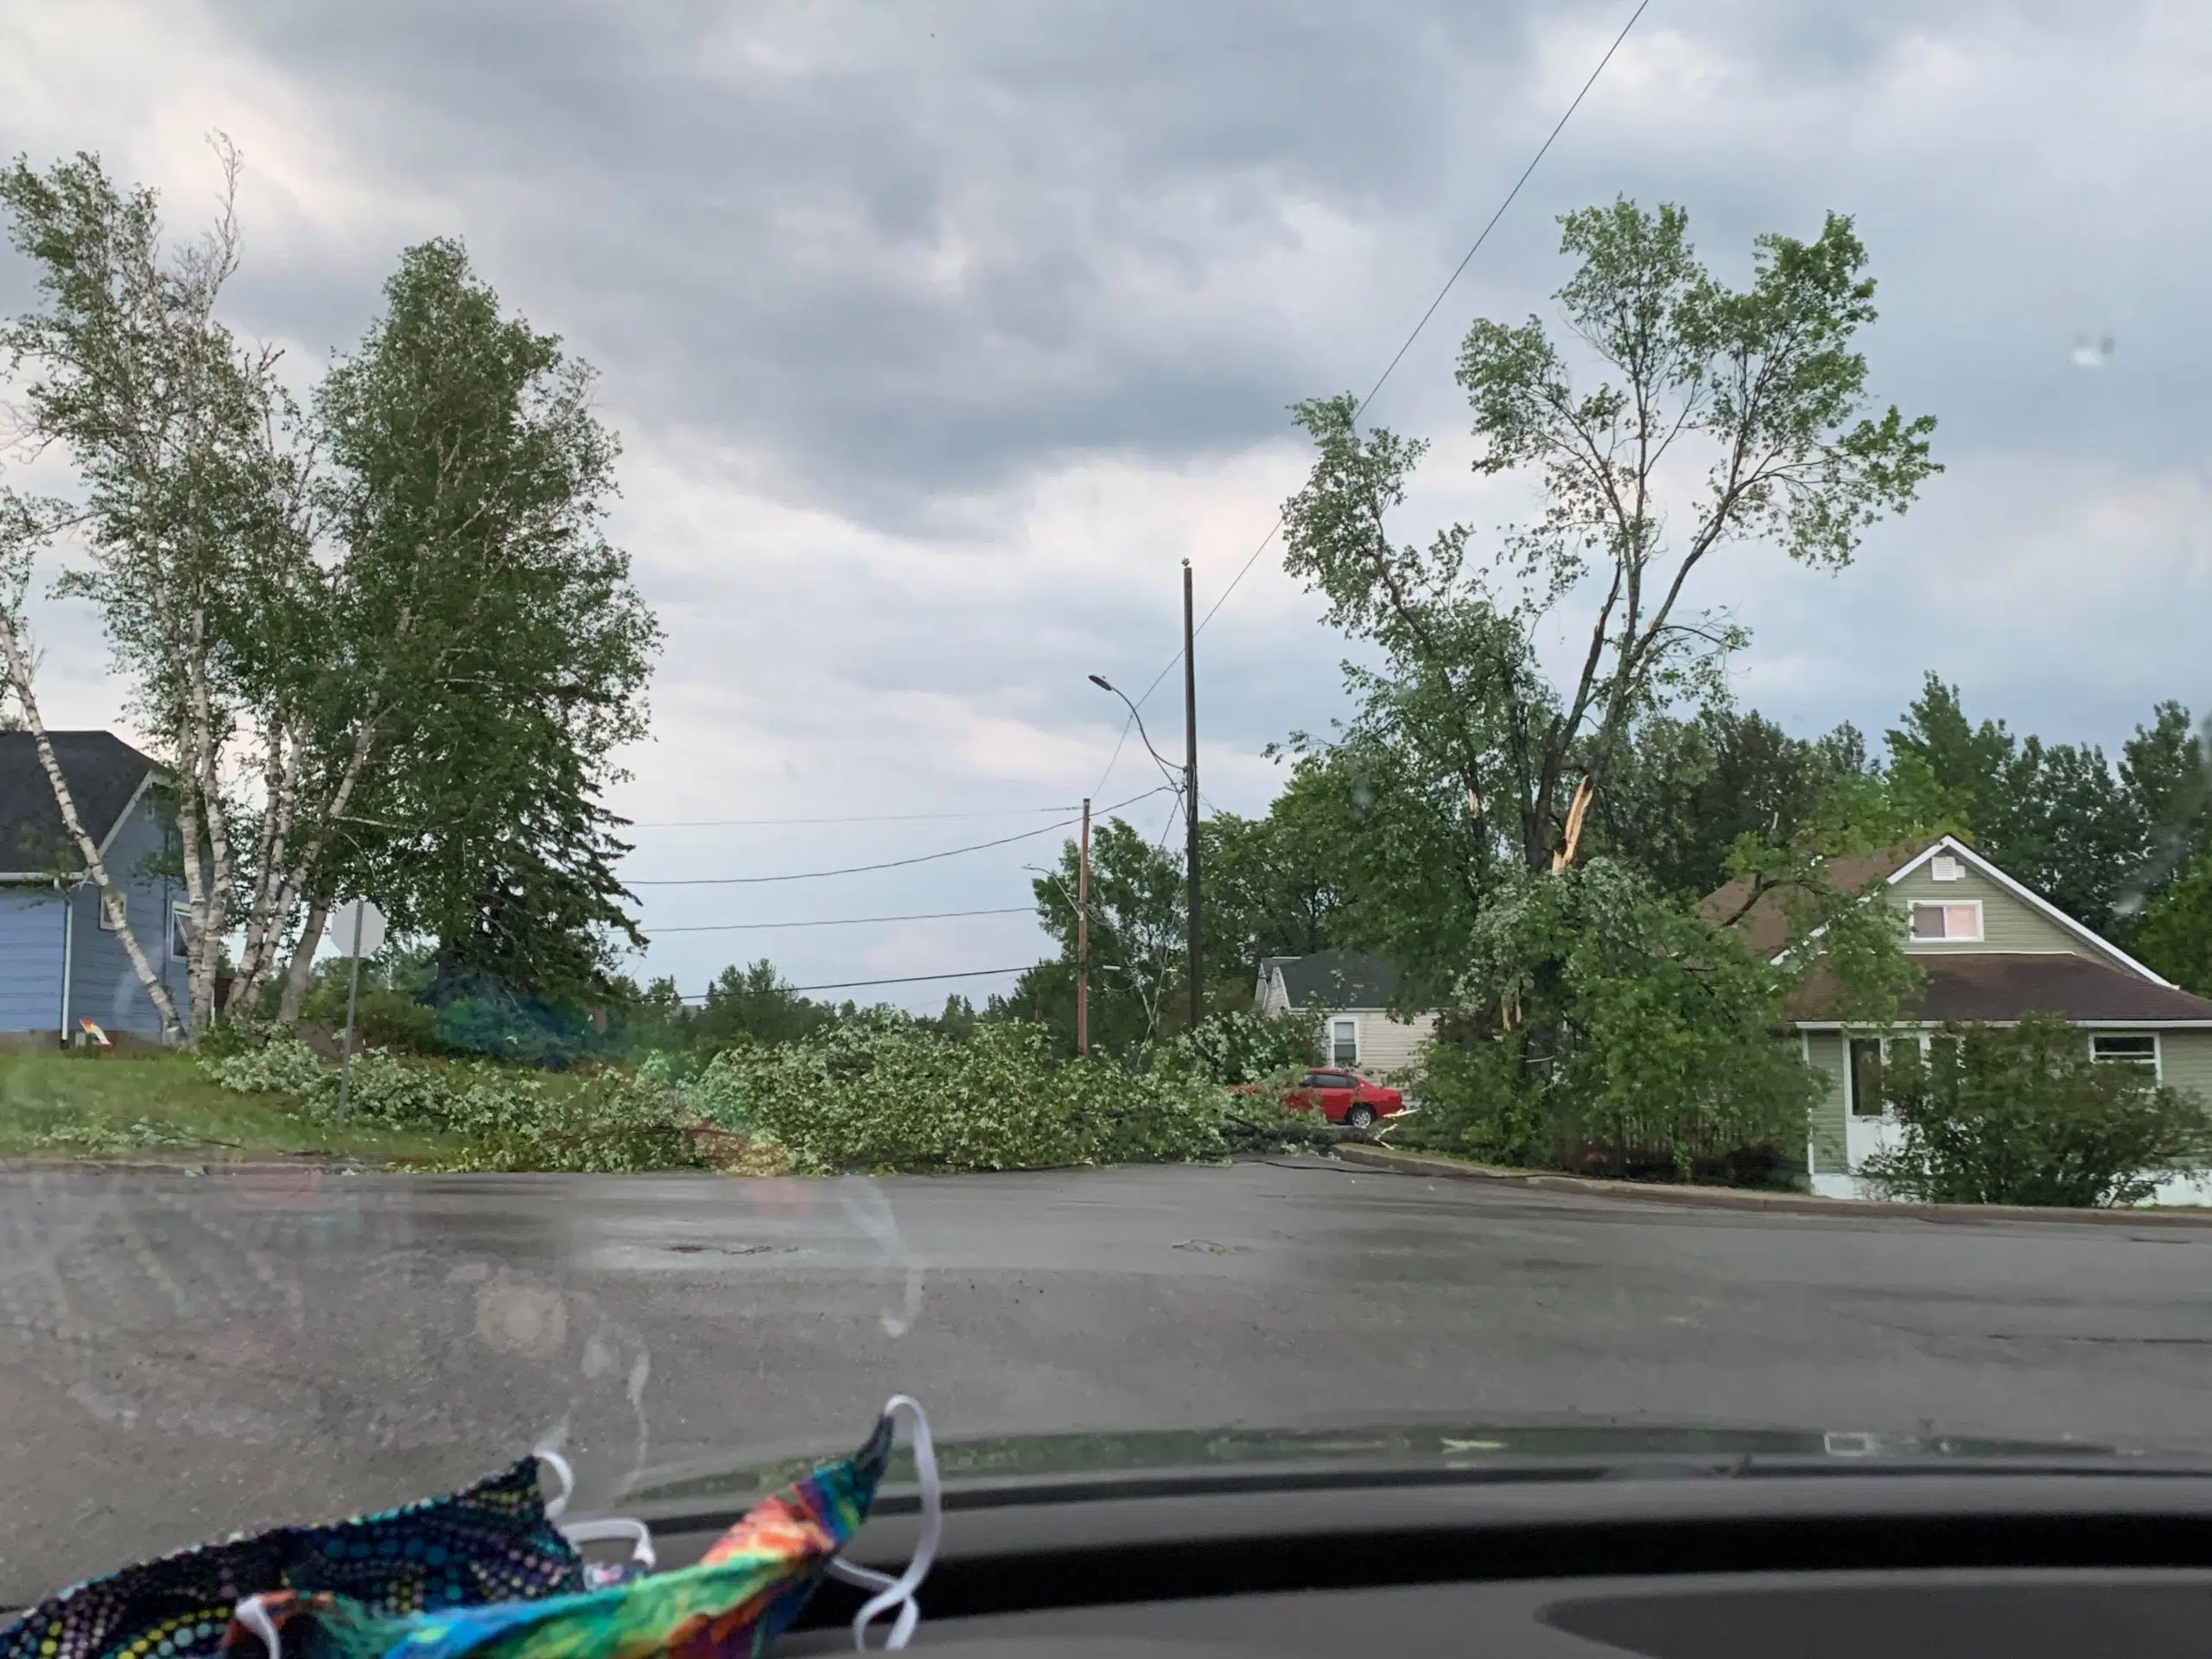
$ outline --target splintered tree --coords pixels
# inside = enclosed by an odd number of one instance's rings
[[[1478,320],[1465,335],[1457,374],[1473,410],[1478,474],[1524,476],[1540,491],[1541,507],[1485,554],[1466,524],[1450,524],[1422,544],[1399,542],[1390,524],[1426,446],[1380,428],[1361,430],[1349,395],[1296,406],[1318,452],[1307,484],[1286,506],[1287,567],[1326,598],[1332,622],[1380,649],[1380,666],[1347,670],[1362,707],[1347,739],[1397,752],[1419,791],[1479,826],[1469,860],[1541,870],[1571,863],[1592,795],[1605,787],[1634,722],[1659,706],[1715,695],[1722,661],[1746,639],[1725,605],[1699,600],[1700,580],[1731,547],[1762,543],[1820,569],[1847,566],[1867,524],[1907,507],[1929,473],[1932,418],[1870,412],[1866,364],[1853,339],[1876,315],[1866,254],[1847,219],[1831,214],[1817,238],[1760,236],[1748,287],[1732,289],[1699,262],[1680,208],[1648,213],[1625,200],[1565,216],[1560,248],[1579,267],[1558,295],[1564,340],[1534,316],[1520,325]],[[1586,632],[1564,680],[1546,674],[1535,649],[1539,619],[1580,614]]]

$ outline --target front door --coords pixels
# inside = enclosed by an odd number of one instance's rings
[[[1850,1037],[1847,1045],[1847,1152],[1849,1167],[1856,1173],[1866,1158],[1894,1148],[1901,1133],[1899,1124],[1880,1096],[1877,1072],[1885,1052],[1883,1039],[1872,1037]]]

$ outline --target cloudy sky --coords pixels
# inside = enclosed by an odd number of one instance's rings
[[[1627,18],[1633,3],[791,3],[240,0],[20,0],[0,7],[0,141],[41,162],[79,148],[162,189],[179,226],[205,216],[216,180],[205,136],[220,129],[245,151],[247,256],[231,321],[289,347],[302,373],[361,334],[397,251],[429,234],[460,234],[506,301],[600,367],[605,413],[626,443],[619,534],[668,632],[653,721],[616,804],[639,821],[637,879],[774,874],[908,856],[1046,825],[1086,792],[1110,803],[1158,782],[1134,745],[1090,671],[1141,688],[1173,656],[1183,558],[1209,608],[1252,554],[1303,470],[1285,404],[1372,383]],[[1882,289],[1869,351],[1880,397],[1937,416],[1944,475],[1839,579],[1799,573],[1757,548],[1733,553],[1707,588],[1757,631],[1738,693],[1796,729],[1889,723],[1929,667],[1961,683],[1971,708],[2052,738],[2116,743],[2158,698],[2212,705],[2212,11],[2196,0],[1929,6],[1892,0],[1656,0],[1375,407],[1373,417],[1435,440],[1408,537],[1445,517],[1499,518],[1472,483],[1450,361],[1469,318],[1543,312],[1560,280],[1555,215],[1618,194],[1682,203],[1709,262],[1740,279],[1757,232],[1815,233],[1826,208],[1855,215]],[[769,954],[800,984],[1004,967],[1037,954],[1025,916],[741,931],[729,926],[1021,906],[1052,836],[902,870],[794,883],[639,888],[653,970],[696,991],[722,963]],[[1277,785],[1264,745],[1340,714],[1337,642],[1267,550],[1200,639],[1202,763],[1210,804],[1256,811]],[[46,700],[56,724],[115,723],[119,702],[89,618],[48,605]],[[1163,749],[1179,745],[1174,678],[1146,705]],[[934,1005],[943,985],[881,993]],[[1160,798],[1130,811],[1159,830]]]

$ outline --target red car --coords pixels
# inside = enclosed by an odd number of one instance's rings
[[[1380,1118],[1395,1115],[1404,1109],[1402,1091],[1376,1084],[1355,1072],[1339,1068],[1316,1069],[1308,1072],[1300,1084],[1287,1092],[1287,1103],[1298,1109],[1319,1109],[1327,1122],[1365,1128]]]

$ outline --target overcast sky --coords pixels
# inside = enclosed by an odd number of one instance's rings
[[[1209,607],[1259,543],[1303,472],[1286,404],[1372,383],[1629,16],[1627,3],[877,4],[264,0],[0,5],[0,141],[41,163],[79,148],[162,190],[175,224],[203,219],[216,181],[205,135],[226,130],[244,150],[246,258],[230,320],[289,348],[303,372],[359,337],[401,247],[457,233],[505,300],[601,370],[603,410],[626,444],[618,534],[667,631],[652,725],[615,804],[639,821],[634,876],[759,875],[889,859],[1019,832],[1094,790],[1110,803],[1159,781],[1133,743],[1103,779],[1122,724],[1088,672],[1141,688],[1174,653],[1182,558]],[[1883,318],[1866,341],[1878,397],[1936,416],[1944,474],[1839,578],[1802,574],[1759,548],[1733,551],[1705,590],[1755,629],[1738,695],[1805,733],[1848,718],[1878,734],[1932,667],[2017,728],[2113,747],[2158,698],[2212,705],[2205,620],[2212,613],[2212,9],[2196,0],[1929,6],[1878,0],[1656,0],[1375,407],[1373,417],[1436,441],[1407,537],[1496,504],[1472,487],[1451,359],[1470,318],[1548,312],[1560,213],[1618,194],[1681,203],[1709,262],[1740,280],[1757,232],[1817,233],[1825,209],[1853,213],[1872,254]],[[800,984],[1012,966],[1039,951],[1026,917],[718,933],[660,929],[1020,906],[1052,837],[869,876],[725,887],[639,887],[651,962],[695,992],[722,963],[769,954]],[[1200,640],[1202,763],[1209,804],[1259,811],[1278,783],[1264,745],[1340,715],[1337,641],[1268,550]],[[55,724],[120,722],[92,620],[45,606],[46,702]],[[702,828],[700,820],[956,813],[893,823]],[[1162,749],[1180,747],[1174,678],[1146,705]],[[935,1006],[944,986],[855,992]],[[1130,814],[1158,830],[1160,798]]]

